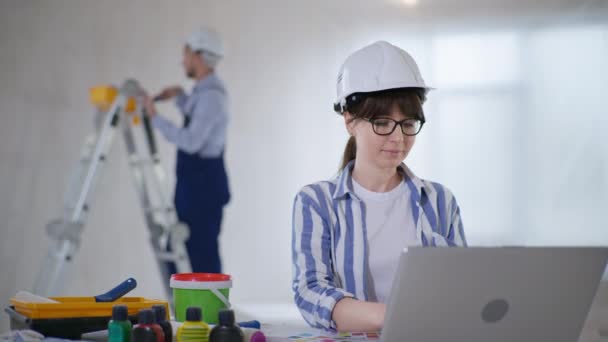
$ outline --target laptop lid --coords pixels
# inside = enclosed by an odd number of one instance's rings
[[[414,247],[402,253],[389,300],[382,337],[385,342],[409,341],[426,342],[448,341],[453,342],[467,341],[572,342],[577,340],[595,294],[608,258],[608,248],[544,247],[466,248],[426,248]]]

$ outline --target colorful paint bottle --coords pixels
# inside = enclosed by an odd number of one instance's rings
[[[112,318],[108,324],[108,342],[130,342],[131,338],[132,330],[132,325],[128,318],[128,309],[126,305],[115,305],[112,309]]]
[[[165,342],[172,342],[173,338],[172,327],[170,323],[167,319],[166,309],[164,305],[153,305],[152,308],[155,314],[156,322],[162,328],[165,338]]]
[[[244,341],[247,342],[267,342],[266,337],[262,331],[257,329],[247,328],[241,328],[244,334]]]
[[[233,310],[221,310],[218,315],[219,319],[218,320],[219,323],[212,329],[210,335],[209,342],[244,342],[244,335],[240,328],[235,324],[235,316]]]
[[[202,312],[200,307],[188,307],[186,311],[186,321],[178,328],[176,336],[177,342],[184,342],[188,341],[195,342],[209,342],[209,327],[206,323],[202,321]]]
[[[155,316],[154,312],[150,309],[144,309],[139,312],[138,317],[138,323],[133,330],[133,342],[165,342],[164,334],[162,329],[159,325],[155,323]]]

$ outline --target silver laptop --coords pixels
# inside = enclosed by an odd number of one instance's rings
[[[439,342],[443,341],[458,342],[576,342],[597,289],[608,259],[608,248],[538,247],[506,247],[502,248],[410,248],[402,253],[398,270],[393,285],[381,338],[385,342]]]

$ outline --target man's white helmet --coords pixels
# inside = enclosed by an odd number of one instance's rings
[[[187,39],[186,44],[194,51],[202,51],[210,53],[219,57],[223,57],[224,53],[223,45],[221,39],[219,35],[215,30],[209,28],[203,27],[193,32]]]
[[[407,52],[385,41],[378,41],[351,54],[346,60],[340,69],[337,79],[337,96],[334,106],[334,110],[339,113],[343,113],[348,107],[348,102],[357,101],[367,93],[400,88],[419,88],[424,96],[432,89],[426,85],[415,61]]]

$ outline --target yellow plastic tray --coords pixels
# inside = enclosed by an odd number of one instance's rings
[[[129,315],[136,315],[141,309],[150,308],[151,306],[160,304],[164,305],[168,315],[169,307],[167,301],[148,299],[141,297],[123,297],[113,302],[96,302],[94,297],[50,297],[50,299],[60,302],[58,303],[34,303],[21,301],[11,298],[10,302],[14,307],[16,311],[25,316],[32,319],[43,318],[59,318],[82,317],[97,317],[112,316],[112,306],[120,304],[127,306]]]

